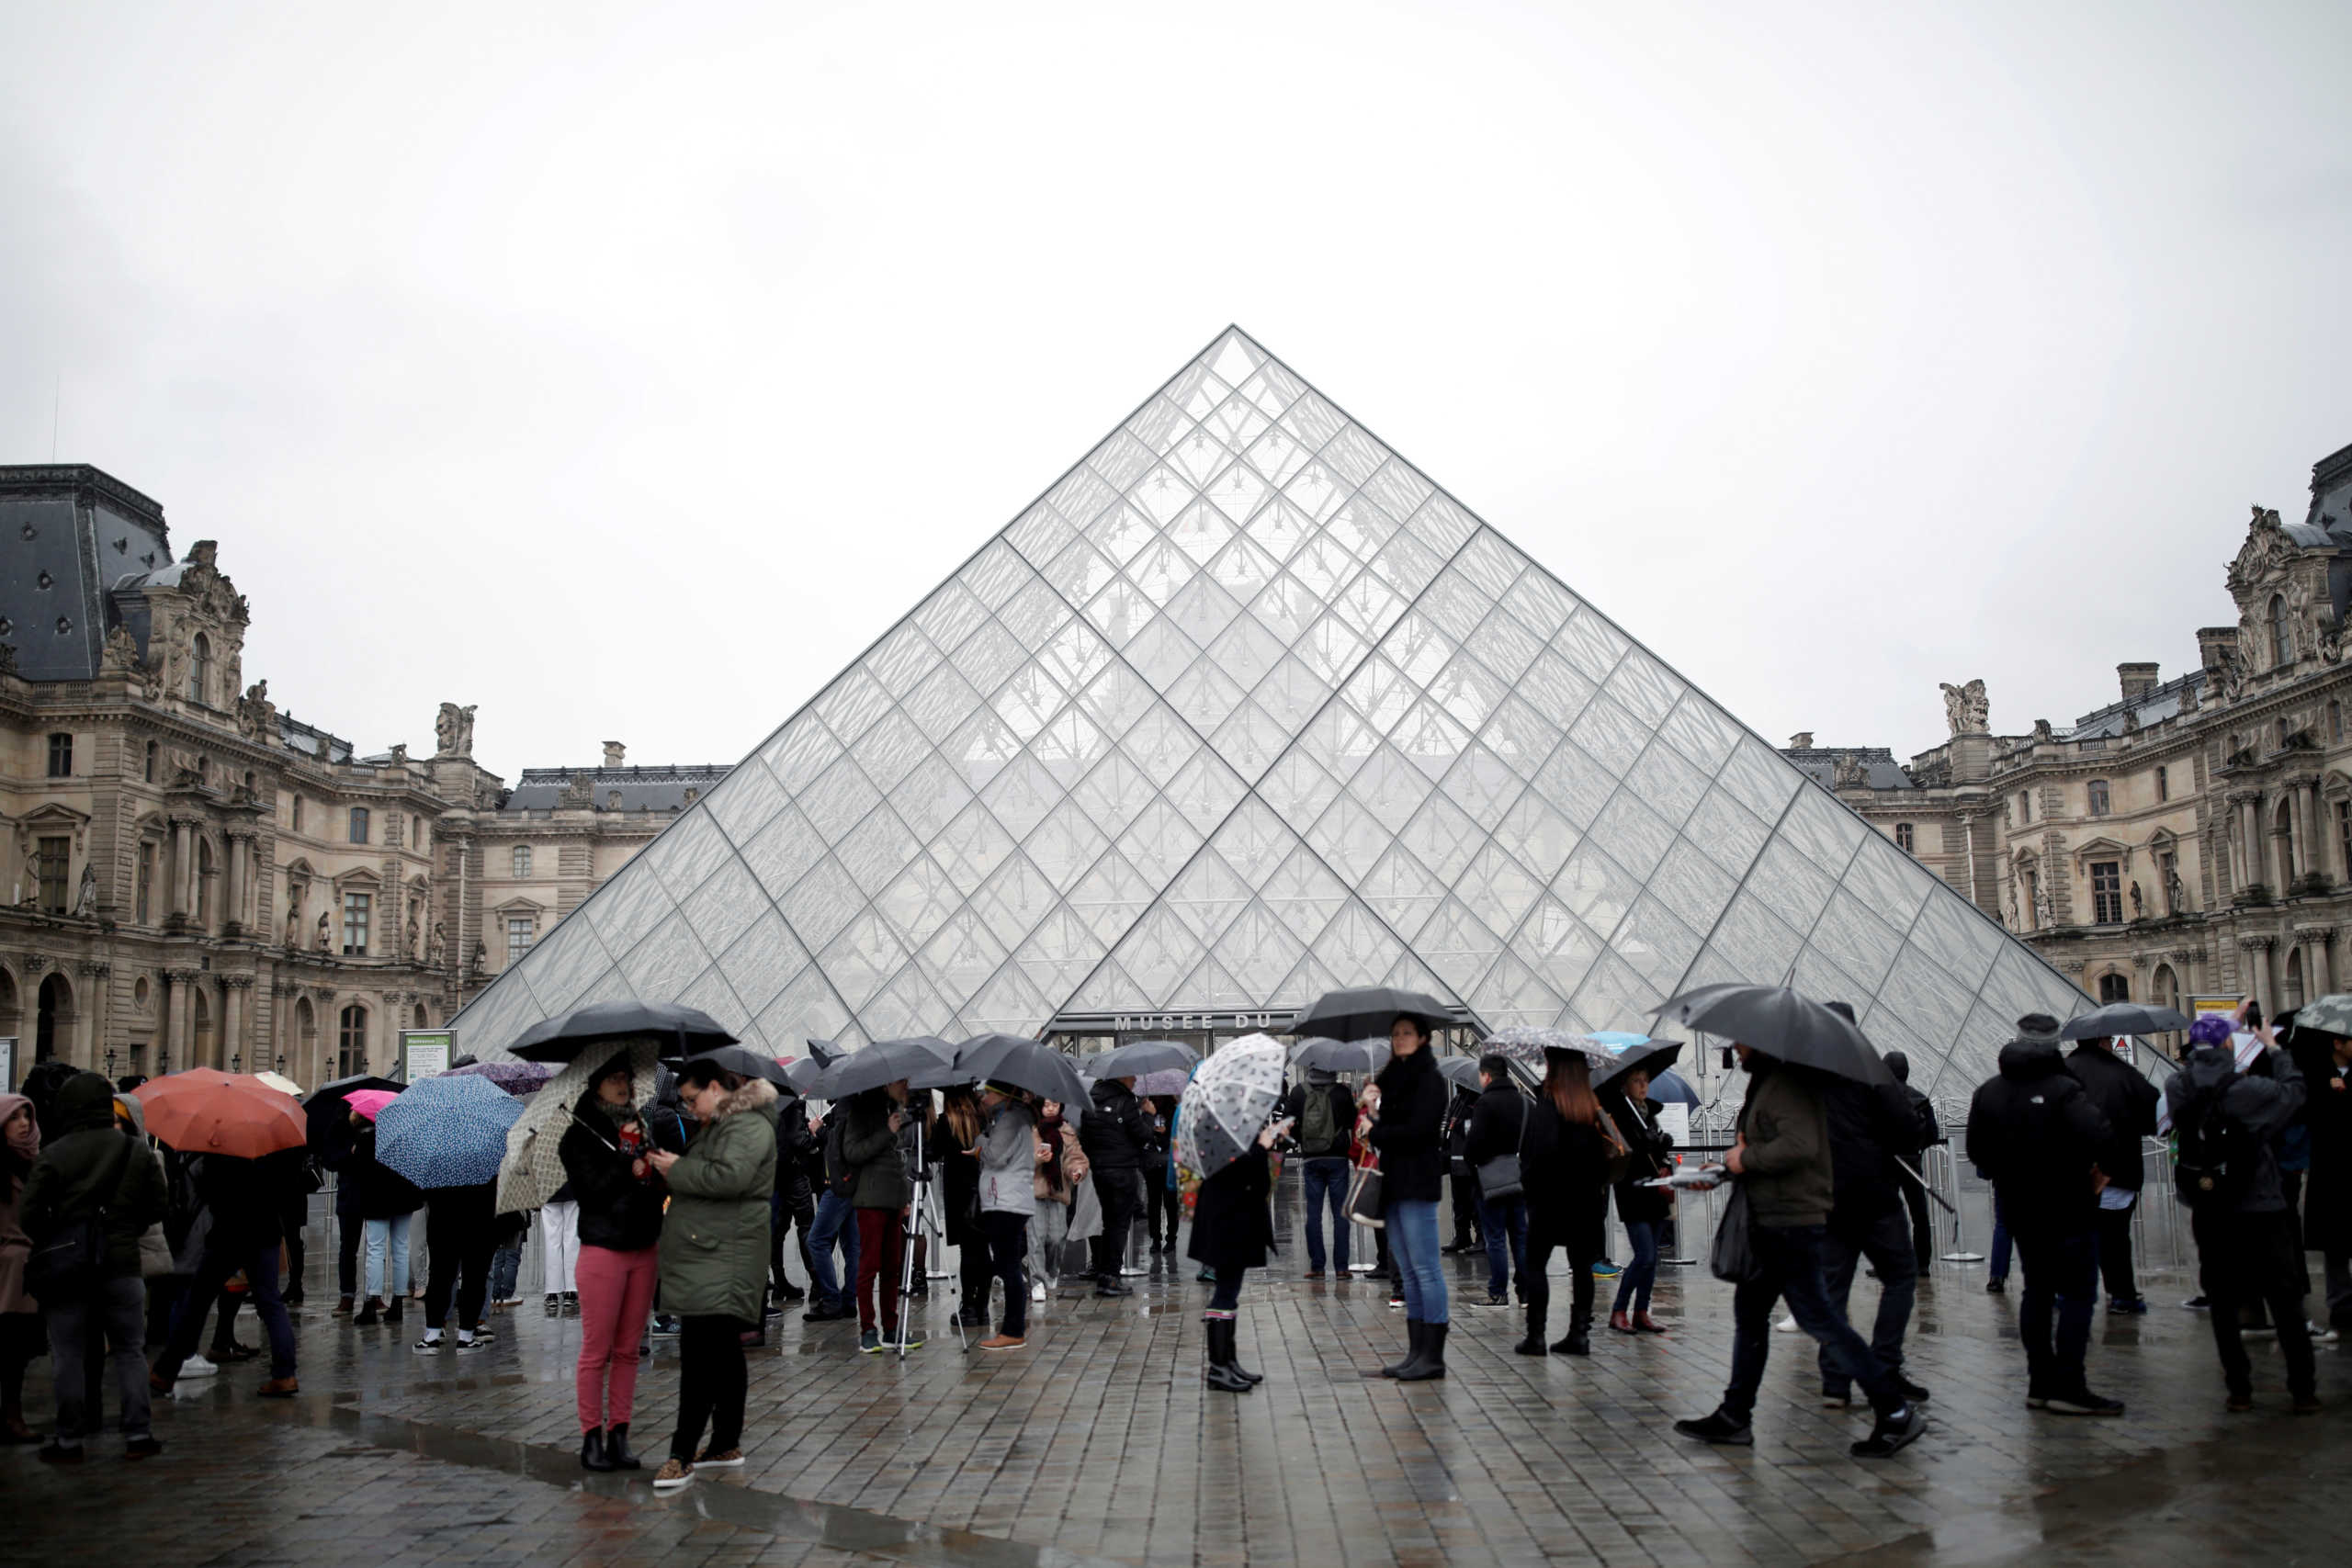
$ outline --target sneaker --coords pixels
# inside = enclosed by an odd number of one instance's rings
[[[2148,1304],[2143,1296],[2110,1298],[2107,1308],[2110,1314],[2131,1315],[2145,1315],[2149,1310]]]
[[[2026,1401],[2026,1407],[2030,1410],[2045,1410],[2049,1404],[2049,1396],[2046,1392],[2039,1389],[2030,1389]]]
[[[1042,1303],[1047,1300],[1047,1291],[1044,1282],[1041,1280],[1033,1282],[1030,1293],[1030,1298],[1033,1303]]]
[[[799,1303],[807,1299],[807,1292],[803,1288],[787,1283],[781,1288],[781,1300],[787,1304]]]
[[[1000,1351],[1025,1348],[1025,1337],[1000,1333],[979,1342],[978,1348],[984,1350]]]
[[[563,1294],[561,1308],[561,1316],[569,1318],[577,1318],[580,1314],[579,1299],[576,1292],[568,1292]]]
[[[1877,1458],[1889,1457],[1919,1438],[1927,1424],[1926,1413],[1916,1404],[1906,1404],[1903,1409],[1879,1419],[1869,1437],[1851,1445],[1849,1452],[1855,1458]]]
[[[651,1331],[651,1338],[676,1338],[681,1333],[681,1320],[674,1315],[656,1314]]]
[[[217,1375],[220,1370],[219,1365],[202,1355],[191,1355],[180,1369],[179,1377],[202,1377]]]
[[[1673,1428],[1679,1434],[1713,1444],[1727,1446],[1754,1446],[1751,1427],[1745,1421],[1734,1421],[1719,1408],[1703,1418],[1678,1420]]]
[[[925,1342],[922,1333],[909,1325],[905,1331],[906,1337],[902,1343],[897,1337],[897,1331],[885,1331],[883,1348],[894,1350],[899,1349],[911,1350],[921,1348]]]
[[[1915,1404],[1925,1404],[1930,1400],[1930,1393],[1927,1388],[1913,1382],[1899,1371],[1895,1375],[1896,1384],[1907,1400]]]
[[[2210,1300],[2205,1294],[2200,1293],[2180,1303],[2185,1310],[2197,1311],[2210,1311]]]
[[[1510,1303],[1508,1295],[1489,1292],[1483,1303],[1489,1307],[1508,1307]]]
[[[1391,1291],[1386,1305],[1392,1310],[1400,1309],[1406,1304],[1401,1291]]]
[[[673,1457],[665,1461],[653,1478],[652,1484],[657,1491],[674,1490],[691,1483],[694,1478],[694,1466]]]
[[[695,1467],[729,1468],[741,1468],[744,1463],[744,1457],[741,1448],[730,1448],[724,1450],[707,1450],[694,1461]]]
[[[1824,1389],[1820,1396],[1820,1404],[1823,1408],[1840,1409],[1851,1408],[1851,1391],[1840,1392]]]
[[[838,1305],[828,1305],[820,1302],[803,1312],[804,1322],[819,1323],[845,1320],[855,1316],[854,1309],[845,1303]]]
[[[40,1449],[36,1456],[41,1463],[54,1465],[78,1465],[85,1462],[84,1450],[79,1443],[68,1447],[52,1441]]]
[[[558,1293],[547,1293],[544,1298],[544,1315],[551,1318],[559,1316],[560,1311],[561,1298]]]
[[[241,1363],[257,1359],[261,1353],[257,1348],[232,1342],[225,1347],[215,1346],[209,1355],[213,1363]]]
[[[2126,1410],[2123,1402],[2106,1399],[2082,1388],[2068,1393],[2051,1395],[2046,1407],[2052,1414],[2110,1417],[2122,1416]]]
[[[2311,1337],[2314,1344],[2326,1344],[2330,1345],[2339,1343],[2342,1337],[2341,1331],[2331,1327],[2313,1332]]]
[[[126,1444],[124,1454],[127,1461],[138,1461],[156,1456],[162,1452],[164,1445],[151,1435],[141,1435],[129,1439]]]
[[[786,1314],[785,1308],[780,1298],[769,1302],[763,1310],[763,1318],[767,1321],[775,1321],[782,1319]]]
[[[1119,1298],[1132,1296],[1134,1292],[1132,1287],[1117,1283],[1115,1279],[1107,1278],[1098,1280],[1094,1293],[1097,1298]]]
[[[2006,1293],[2006,1280],[2000,1277],[1992,1277],[1985,1281],[1984,1290],[1986,1293],[1998,1295]]]
[[[1594,1264],[1591,1269],[1592,1276],[1596,1279],[1616,1278],[1622,1271],[1622,1267],[1614,1263],[1604,1260]]]
[[[861,1352],[869,1354],[877,1353],[882,1349],[882,1341],[877,1329],[866,1328],[861,1332],[859,1346]]]
[[[444,1347],[444,1342],[439,1331],[434,1331],[426,1334],[412,1347],[414,1351],[421,1354],[439,1352]]]
[[[1792,1314],[1785,1314],[1773,1325],[1773,1332],[1792,1335],[1798,1331],[1797,1322]]]
[[[485,1350],[493,1341],[494,1336],[478,1332],[471,1339],[460,1338],[456,1342],[455,1348],[458,1354],[465,1355]]]

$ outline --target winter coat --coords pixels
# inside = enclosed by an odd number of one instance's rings
[[[1834,1170],[1827,1114],[1818,1082],[1805,1072],[1773,1062],[1752,1075],[1736,1125],[1745,1141],[1740,1176],[1753,1223],[1769,1229],[1826,1224],[1834,1205]]]
[[[582,1245],[628,1253],[655,1246],[662,1229],[665,1184],[650,1168],[642,1179],[634,1173],[634,1158],[623,1149],[621,1126],[598,1102],[594,1084],[574,1103],[572,1117],[559,1140],[558,1154],[578,1206],[577,1235]],[[652,1149],[650,1129],[633,1109],[626,1119],[644,1140],[647,1153]]]
[[[379,1220],[413,1213],[424,1205],[423,1190],[376,1159],[377,1132],[373,1124],[356,1130],[353,1150],[341,1169],[340,1179],[355,1188],[356,1213],[362,1219]]]
[[[32,1162],[13,1149],[0,1144],[0,1314],[36,1312],[38,1304],[24,1292],[23,1270],[29,1253],[29,1241],[18,1220],[18,1200]],[[30,1101],[22,1095],[0,1094],[0,1125],[5,1125],[19,1109],[30,1111]],[[38,1158],[38,1122],[31,1131]]]
[[[1408,1201],[1438,1201],[1442,1194],[1442,1183],[1448,1163],[1442,1134],[1451,1091],[1426,1043],[1408,1056],[1393,1056],[1375,1078],[1382,1097],[1370,1141],[1380,1156],[1383,1208]]]
[[[721,1315],[755,1327],[762,1320],[770,1247],[770,1206],[775,1184],[776,1089],[763,1079],[752,1078],[725,1097],[664,1179],[673,1197],[658,1240],[660,1289],[663,1311],[682,1316]]]
[[[2352,1082],[2346,1079],[2352,1069],[2336,1066],[2332,1039],[2314,1031],[2298,1031],[2292,1054],[2305,1082],[2304,1122],[2310,1137],[2311,1165],[2305,1189],[2305,1238],[2311,1247],[2336,1253],[2352,1252]]]
[[[786,1201],[787,1207],[797,1207],[802,1200],[811,1197],[821,1179],[821,1153],[817,1136],[809,1128],[806,1099],[789,1092],[780,1096],[777,1124],[778,1162],[775,1191]],[[820,1168],[813,1178],[810,1173],[810,1160],[813,1154]]]
[[[1277,1116],[1292,1118],[1295,1122],[1293,1136],[1302,1137],[1308,1095],[1321,1093],[1329,1100],[1333,1121],[1333,1142],[1327,1150],[1302,1150],[1305,1158],[1350,1158],[1351,1132],[1357,1115],[1356,1105],[1352,1092],[1343,1084],[1335,1081],[1318,1088],[1306,1083],[1295,1084],[1283,1098]]]
[[[1473,1164],[1478,1163],[1478,1157],[1468,1152],[1472,1120],[1482,1095],[1481,1091],[1461,1087],[1454,1089],[1448,1103],[1446,1114],[1445,1146],[1449,1160],[1467,1160]]]
[[[1034,1216],[1037,1205],[1035,1148],[1038,1141],[1035,1111],[1023,1103],[1008,1100],[989,1115],[981,1135],[978,1201],[980,1211]]]
[[[1965,1142],[1965,1156],[1992,1180],[2004,1222],[2013,1234],[2077,1235],[2093,1229],[2098,1204],[2090,1172],[2113,1134],[2104,1116],[2064,1065],[2054,1038],[2020,1037],[2001,1048],[1996,1076],[1979,1086],[1972,1099]]]
[[[197,1160],[192,1176],[198,1194],[212,1216],[209,1245],[240,1252],[278,1245],[284,1238],[283,1218],[290,1197],[301,1193],[307,1151],[298,1148],[278,1151],[257,1160],[207,1154]]]
[[[1474,1100],[1472,1111],[1461,1119],[1464,1128],[1462,1156],[1474,1169],[1496,1157],[1517,1153],[1522,1145],[1524,1129],[1532,1111],[1528,1098],[1506,1081],[1487,1089]]]
[[[1091,1169],[1075,1128],[1058,1114],[1048,1123],[1041,1121],[1038,1140],[1058,1149],[1058,1157],[1039,1162],[1035,1168],[1034,1191],[1037,1201],[1069,1204],[1078,1189],[1086,1184]]]
[[[74,1075],[60,1088],[50,1108],[50,1122],[57,1136],[46,1138],[18,1196],[17,1220],[27,1236],[37,1246],[63,1225],[105,1209],[106,1269],[109,1275],[137,1277],[141,1274],[140,1237],[164,1216],[166,1197],[161,1169],[142,1144],[117,1130],[112,1086],[99,1074],[85,1072]]]
[[[1539,1093],[1532,1106],[1521,1165],[1528,1212],[1530,1246],[1555,1245],[1565,1247],[1572,1258],[1596,1258],[1601,1255],[1610,1179],[1611,1145],[1599,1126],[1565,1119],[1548,1096]]]
[[[1080,1140],[1092,1168],[1097,1171],[1142,1169],[1150,1136],[1148,1115],[1139,1099],[1119,1079],[1102,1079],[1094,1081],[1090,1091],[1091,1107],[1080,1122]]]
[[[845,1115],[842,1148],[843,1163],[855,1172],[852,1193],[853,1207],[899,1211],[910,1203],[912,1192],[898,1132],[889,1127],[888,1117],[892,1111],[905,1109],[910,1119],[920,1112],[910,1107],[900,1107],[879,1090],[860,1094],[836,1109],[835,1115]]]
[[[981,1161],[978,1156],[966,1153],[966,1146],[944,1114],[934,1122],[925,1151],[940,1168],[942,1208],[945,1242],[956,1247],[986,1246],[985,1237],[979,1230]],[[970,1146],[978,1147],[985,1135],[985,1123]]]
[[[1612,1089],[1603,1095],[1604,1109],[1608,1110],[1629,1155],[1625,1175],[1614,1189],[1619,1217],[1627,1223],[1658,1224],[1667,1218],[1672,1205],[1668,1190],[1640,1186],[1640,1181],[1670,1174],[1673,1139],[1657,1122],[1658,1102],[1645,1100],[1637,1104]]]
[[[1917,1124],[1902,1085],[1892,1082],[1869,1086],[1845,1078],[1826,1077],[1818,1083],[1826,1117],[1832,1159],[1834,1223],[1859,1231],[1902,1203],[1900,1183],[1905,1179],[1895,1162],[1899,1158],[1916,1165]]]
[[[2288,1207],[2278,1163],[2278,1139],[2304,1106],[2307,1085],[2293,1059],[2278,1050],[2268,1052],[2267,1074],[2237,1073],[2230,1047],[2208,1044],[2192,1050],[2184,1066],[2167,1081],[2163,1099],[2177,1134],[2191,1101],[2220,1088],[2222,1116],[2244,1129],[2255,1145],[2255,1168],[2232,1212],[2243,1215],[2283,1213]]]
[[[1268,1152],[1252,1141],[1246,1153],[1201,1182],[1197,1192],[1187,1257],[1221,1274],[1266,1265],[1275,1241],[1268,1201],[1273,1182]]]
[[[2085,1041],[2065,1060],[2065,1067],[2108,1122],[2110,1136],[2098,1154],[2098,1164],[2112,1187],[2133,1191],[2142,1190],[2144,1179],[2143,1139],[2156,1134],[2161,1095],[2155,1086],[2106,1046]]]

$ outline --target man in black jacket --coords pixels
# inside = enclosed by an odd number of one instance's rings
[[[2124,1405],[2088,1391],[2085,1360],[2098,1287],[2095,1233],[2098,1158],[2112,1135],[2106,1119],[2064,1066],[2056,1020],[2042,1013],[2019,1018],[2018,1036],[1999,1052],[1997,1075],[1979,1087],[1973,1098],[1967,1129],[1966,1158],[1990,1177],[2025,1273],[2018,1325],[2029,1362],[2028,1408],[2078,1415],[2120,1416]]]
[[[1834,1077],[1822,1083],[1833,1167],[1833,1207],[1822,1253],[1826,1294],[1844,1314],[1859,1260],[1866,1257],[1882,1282],[1871,1338],[1871,1349],[1912,1401],[1926,1401],[1929,1392],[1904,1375],[1904,1340],[1916,1301],[1917,1274],[1906,1215],[1897,1191],[1908,1180],[1895,1162],[1900,1158],[1917,1163],[1917,1123],[1901,1083],[1866,1084]],[[1851,1380],[1825,1345],[1817,1357],[1825,1404],[1842,1408],[1850,1404]],[[1851,1018],[1851,1009],[1841,1002],[1830,1006]]]
[[[193,1179],[212,1221],[190,1289],[175,1314],[166,1346],[152,1370],[151,1386],[155,1393],[170,1393],[182,1366],[194,1351],[212,1306],[227,1280],[241,1270],[245,1273],[252,1302],[270,1342],[270,1374],[258,1390],[264,1397],[290,1398],[298,1392],[295,1334],[278,1291],[278,1267],[283,1219],[291,1192],[300,1190],[307,1155],[296,1147],[252,1160],[209,1154],[197,1162]]]
[[[1476,1179],[1467,1150],[1469,1123],[1480,1096],[1464,1086],[1456,1089],[1447,1106],[1445,1134],[1453,1237],[1442,1252],[1450,1255],[1472,1250],[1480,1246],[1483,1235]],[[1491,1253],[1491,1237],[1486,1241]]]
[[[1095,1080],[1091,1090],[1091,1107],[1080,1122],[1080,1145],[1088,1156],[1102,1210],[1102,1230],[1091,1243],[1097,1297],[1123,1297],[1134,1293],[1120,1279],[1126,1243],[1142,1207],[1141,1172],[1148,1134],[1144,1109],[1133,1091],[1134,1077]]]
[[[2098,1260],[2108,1289],[2109,1312],[2143,1314],[2148,1309],[2137,1288],[2132,1251],[2132,1215],[2144,1181],[2143,1140],[2156,1133],[2160,1094],[2154,1086],[2117,1055],[2111,1038],[2085,1039],[2066,1059],[2066,1069],[2107,1120],[2110,1134],[2097,1161],[2107,1183],[2100,1192],[2095,1229]]]
[[[2323,1254],[2324,1292],[2329,1314],[2324,1341],[2336,1344],[2352,1336],[2352,1039],[2300,1026],[2290,1034],[2290,1052],[2307,1085],[2304,1116],[2310,1141],[2311,1166],[2305,1189],[2303,1245]]]
[[[784,1264],[786,1235],[797,1227],[799,1254],[806,1272],[813,1284],[816,1277],[809,1240],[815,1214],[815,1195],[807,1173],[807,1157],[818,1142],[809,1129],[805,1098],[787,1091],[779,1103],[775,1134],[778,1156],[772,1213],[770,1282],[771,1315],[781,1315],[780,1304],[805,1300],[806,1292],[790,1281]]]
[[[1512,1083],[1506,1058],[1488,1055],[1479,1064],[1482,1089],[1467,1117],[1464,1156],[1454,1161],[1456,1192],[1465,1184],[1478,1186],[1478,1169],[1499,1156],[1518,1155],[1523,1147],[1531,1104]],[[1516,1278],[1521,1301],[1526,1299],[1526,1252],[1530,1221],[1523,1193],[1490,1201],[1481,1190],[1477,1206],[1478,1225],[1484,1236],[1490,1269],[1486,1305],[1508,1306],[1507,1283]]]
[[[1353,1095],[1330,1069],[1308,1068],[1305,1082],[1293,1086],[1283,1100],[1278,1115],[1293,1122],[1299,1145],[1306,1209],[1306,1279],[1324,1278],[1326,1260],[1323,1224],[1328,1209],[1333,1231],[1331,1260],[1338,1273],[1344,1278],[1349,1268],[1350,1227],[1344,1210],[1351,1168],[1350,1149],[1357,1111]]]
[[[1908,1057],[1902,1051],[1889,1051],[1883,1058],[1905,1094],[1916,1124],[1914,1140],[1919,1152],[1946,1141],[1931,1102],[1926,1094],[1910,1083]],[[1934,1260],[1934,1235],[1927,1191],[1921,1182],[1905,1175],[1897,1184],[1909,1217],[1912,1245],[1917,1272],[1924,1274]],[[1924,1169],[1917,1159],[1913,1160],[1914,1169]]]

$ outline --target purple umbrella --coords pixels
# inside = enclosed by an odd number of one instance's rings
[[[537,1091],[555,1076],[557,1068],[537,1061],[481,1061],[450,1069],[444,1077],[481,1077],[510,1094],[518,1097]]]
[[[1170,1095],[1181,1096],[1192,1075],[1191,1070],[1168,1068],[1138,1076],[1133,1090],[1137,1096],[1147,1098]]]

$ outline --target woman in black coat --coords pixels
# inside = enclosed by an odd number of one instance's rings
[[[969,1087],[960,1085],[944,1091],[944,1105],[925,1150],[940,1169],[944,1242],[960,1249],[958,1323],[967,1328],[989,1326],[992,1273],[989,1243],[981,1228],[979,1200],[981,1164],[977,1153],[984,1130],[984,1118],[977,1096]]]
[[[1648,1310],[1657,1266],[1660,1229],[1670,1213],[1671,1197],[1669,1190],[1641,1185],[1643,1181],[1670,1174],[1672,1138],[1657,1122],[1658,1104],[1648,1100],[1649,1074],[1636,1067],[1611,1085],[1605,1105],[1630,1155],[1624,1175],[1615,1187],[1617,1211],[1625,1226],[1634,1258],[1621,1274],[1611,1317],[1610,1328],[1617,1332],[1662,1334],[1667,1331],[1651,1317]]]
[[[1268,1201],[1272,1184],[1269,1151],[1275,1141],[1288,1133],[1293,1122],[1283,1120],[1268,1125],[1246,1153],[1203,1181],[1198,1189],[1188,1256],[1216,1274],[1216,1285],[1204,1314],[1206,1352],[1204,1376],[1210,1389],[1237,1393],[1250,1392],[1263,1378],[1238,1366],[1236,1346],[1236,1311],[1245,1271],[1266,1264],[1274,1239]]]
[[[1453,1090],[1436,1067],[1426,1026],[1417,1018],[1399,1016],[1390,1028],[1391,1059],[1376,1077],[1381,1104],[1368,1140],[1379,1153],[1384,1226],[1404,1297],[1408,1339],[1407,1358],[1373,1374],[1406,1381],[1443,1378],[1449,1301],[1440,1256],[1438,1209],[1447,1161],[1442,1130]]]
[[[1549,1292],[1545,1270],[1553,1248],[1566,1251],[1572,1269],[1572,1314],[1567,1335],[1547,1348],[1572,1355],[1589,1355],[1593,1298],[1592,1267],[1602,1249],[1611,1158],[1625,1153],[1608,1130],[1598,1099],[1590,1087],[1588,1059],[1579,1052],[1547,1050],[1547,1076],[1537,1096],[1522,1157],[1522,1178],[1529,1212],[1526,1280],[1527,1335],[1513,1349],[1527,1356],[1545,1354],[1544,1334]]]

